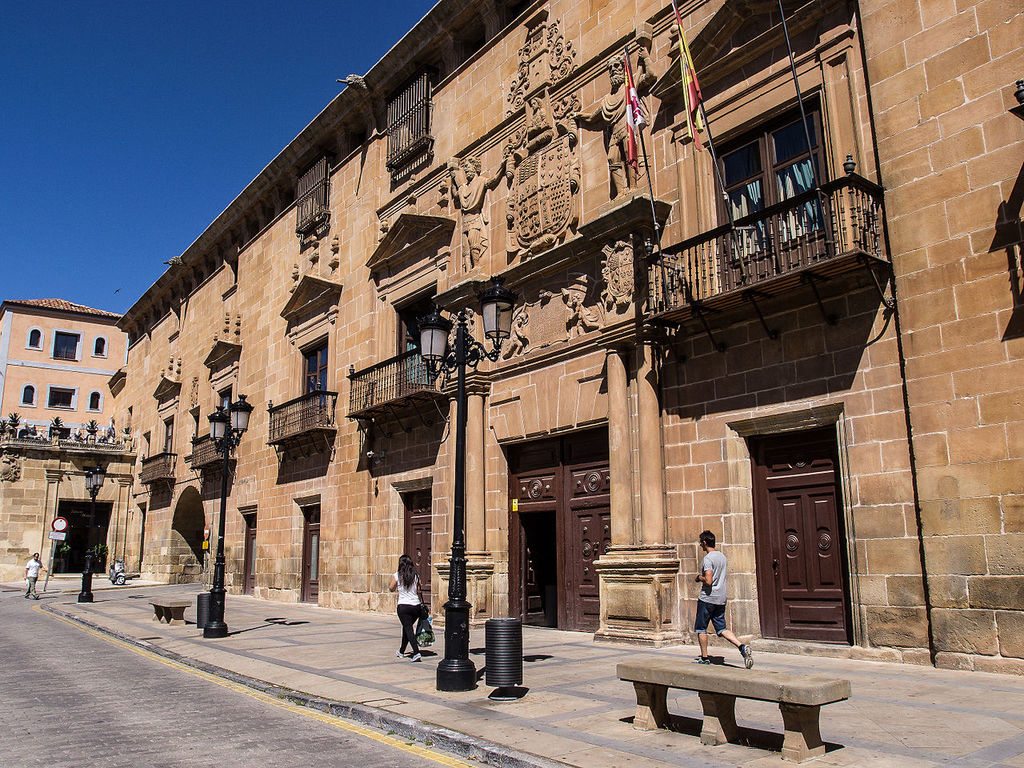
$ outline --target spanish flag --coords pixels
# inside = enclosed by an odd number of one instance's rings
[[[671,0],[677,25],[680,64],[683,89],[684,104],[689,131],[697,149],[703,149],[703,144],[699,135],[706,130],[701,107],[703,98],[683,28],[682,19],[675,1]]]

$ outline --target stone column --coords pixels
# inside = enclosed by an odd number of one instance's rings
[[[657,378],[652,345],[641,342],[637,347],[637,370],[636,379],[640,476],[641,540],[643,545],[650,546],[665,543],[664,470],[660,408]]]
[[[609,350],[606,359],[606,372],[608,392],[608,424],[610,483],[610,510],[612,546],[627,546],[633,544],[633,514],[630,458],[631,448],[626,365],[621,353],[616,350]]]
[[[485,477],[483,412],[484,408],[484,395],[478,391],[468,394],[466,458],[466,521],[467,551],[472,552],[483,552],[486,548]]]

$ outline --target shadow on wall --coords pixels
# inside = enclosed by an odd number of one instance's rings
[[[1012,311],[1002,337],[1003,341],[1024,337],[1024,227],[1021,220],[1022,203],[1024,205],[1024,165],[1022,165],[1008,199],[999,204],[994,225],[994,235],[989,250],[990,254],[1000,250],[1005,250],[1012,306]]]
[[[203,532],[206,522],[202,498],[198,490],[189,485],[182,492],[175,507],[168,546],[173,572],[170,577],[177,583],[192,583],[200,581],[202,574],[203,550],[202,551]]]
[[[885,309],[880,328],[873,333],[881,302],[873,288],[854,289],[847,277],[831,286],[832,296],[822,295],[826,314],[836,317],[835,324],[827,323],[809,291],[789,293],[763,304],[768,325],[779,332],[779,339],[770,338],[756,317],[737,317],[733,323],[712,327],[716,340],[726,342],[726,351],[718,353],[699,326],[682,328],[684,339],[675,348],[668,364],[663,367],[664,410],[684,419],[700,419],[713,414],[747,409],[812,397],[845,392],[851,388],[868,348],[891,330],[891,312]]]

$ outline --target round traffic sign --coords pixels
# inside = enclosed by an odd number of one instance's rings
[[[62,517],[55,517],[51,524],[52,531],[62,532],[67,530],[69,524],[67,519]]]

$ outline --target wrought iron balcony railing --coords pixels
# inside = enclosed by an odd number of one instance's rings
[[[649,319],[684,320],[702,305],[718,310],[741,300],[752,291],[762,295],[783,291],[809,273],[821,277],[857,268],[860,264],[889,262],[883,239],[883,188],[857,175],[853,174],[823,185],[820,192],[811,190],[666,249],[654,257],[649,268]]]
[[[348,414],[350,418],[365,418],[394,407],[400,402],[439,397],[439,385],[437,379],[431,376],[425,362],[417,350],[412,350],[351,374],[350,400]]]
[[[217,450],[212,438],[207,434],[193,439],[192,444],[192,453],[189,459],[190,465],[193,470],[197,470],[205,468],[218,466],[222,461],[222,456]]]
[[[320,432],[336,432],[335,419],[335,409],[338,396],[336,392],[314,391],[293,399],[279,406],[271,405],[269,409],[270,419],[268,444],[273,445],[283,444],[293,439]]]
[[[143,459],[140,474],[140,481],[144,484],[150,484],[163,481],[175,481],[175,466],[177,454],[165,452]]]

